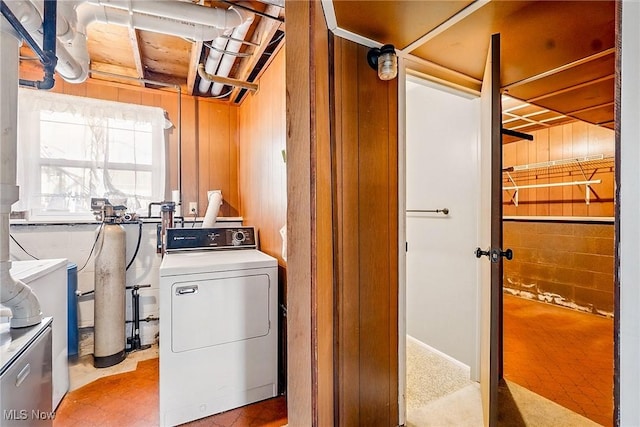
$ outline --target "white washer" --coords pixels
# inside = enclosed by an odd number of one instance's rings
[[[174,239],[181,244],[188,241],[189,250],[165,253],[160,269],[160,288],[159,295],[160,319],[160,425],[180,424],[272,397],[277,396],[277,333],[278,329],[277,306],[277,260],[255,249],[253,229],[246,227],[220,229],[177,229],[177,234],[167,234],[167,239]],[[201,239],[224,241],[214,250],[201,250]]]

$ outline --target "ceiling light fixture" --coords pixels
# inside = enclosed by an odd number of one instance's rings
[[[371,48],[367,54],[367,63],[375,70],[377,70],[378,76],[381,80],[389,80],[394,79],[397,75],[397,56],[395,52],[395,46],[388,44],[378,48]]]

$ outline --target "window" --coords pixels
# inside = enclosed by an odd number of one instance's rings
[[[57,218],[61,219],[82,218],[93,218],[90,206],[91,197],[106,197],[116,204],[124,204],[130,211],[145,210],[150,201],[164,200],[165,169],[164,164],[164,131],[166,122],[163,110],[158,108],[63,95],[21,88],[19,98],[18,139],[18,184],[20,188],[20,200],[11,208],[15,211],[27,211],[30,218]]]

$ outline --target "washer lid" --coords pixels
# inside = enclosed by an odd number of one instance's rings
[[[162,261],[160,268],[160,277],[189,274],[239,270],[273,267],[277,267],[277,259],[257,250],[236,249],[234,250],[208,251],[194,251],[166,253]]]
[[[66,269],[68,261],[65,259],[59,258],[61,259],[47,259],[18,261],[12,261],[10,272],[14,278],[22,281],[27,284],[47,274],[48,273],[64,267]]]

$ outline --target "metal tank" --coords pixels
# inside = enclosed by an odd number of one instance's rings
[[[104,222],[96,244],[95,271],[94,346],[94,367],[99,368],[111,366],[121,362],[125,357],[125,300],[126,278],[126,232],[120,224]]]

